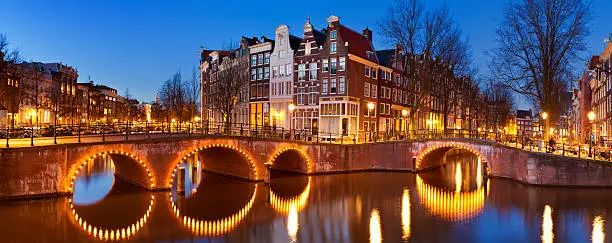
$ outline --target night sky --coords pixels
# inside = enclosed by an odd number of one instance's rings
[[[274,28],[281,24],[289,25],[293,34],[301,36],[303,25],[309,15],[315,28],[320,29],[325,26],[327,17],[332,14],[340,17],[342,23],[358,31],[368,27],[374,31],[375,48],[382,49],[390,46],[377,32],[377,23],[383,18],[394,1],[371,1],[349,0],[320,1],[156,1],[4,1],[0,5],[0,33],[5,33],[14,47],[20,50],[26,61],[61,62],[76,67],[80,73],[79,82],[86,82],[89,75],[98,83],[106,84],[116,88],[121,95],[128,87],[131,94],[142,101],[152,101],[161,83],[179,69],[186,79],[199,62],[197,52],[200,46],[211,49],[221,48],[239,40],[241,36],[273,36]],[[446,3],[471,43],[476,64],[482,75],[486,74],[486,52],[495,46],[494,39],[495,29],[501,18],[502,9],[506,0],[468,0],[460,1],[426,0],[426,8],[434,8]],[[594,17],[591,27],[592,32],[588,40],[590,53],[585,53],[585,57],[603,51],[603,39],[612,33],[612,0],[594,0]]]

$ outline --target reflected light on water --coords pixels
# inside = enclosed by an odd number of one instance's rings
[[[542,228],[542,234],[541,239],[543,243],[552,243],[554,239],[553,227],[552,214],[552,210],[550,206],[551,205],[546,205],[544,209],[543,215]]]
[[[476,177],[477,188],[483,187],[482,186],[483,177],[482,172],[482,162],[480,157],[478,157],[477,162],[477,174],[476,172],[477,178]]]
[[[378,209],[373,209],[371,213],[369,225],[370,239],[369,243],[378,243],[382,242],[382,238],[381,227],[380,217]]]
[[[237,212],[227,217],[212,221],[199,219],[186,216],[182,216],[182,222],[184,226],[197,235],[206,236],[211,236],[224,235],[232,230],[243,221],[246,216],[250,211],[256,198],[258,187],[256,183],[253,194],[247,204]],[[175,216],[181,220],[181,214],[178,207],[173,198],[171,192],[170,194],[171,207]]]
[[[270,203],[273,208],[278,212],[284,215],[288,215],[290,212],[290,210],[295,208],[297,212],[301,211],[307,204],[311,186],[311,177],[309,177],[307,185],[303,191],[297,196],[290,198],[284,198],[274,193],[270,188]]]
[[[404,240],[408,240],[410,237],[411,231],[410,227],[411,221],[410,216],[411,218],[411,209],[409,191],[408,189],[404,189],[402,197],[401,219],[402,225],[402,229],[403,233],[402,238]]]
[[[455,177],[455,191],[456,193],[460,193],[461,192],[462,182],[462,174],[460,162],[456,164]]]
[[[593,221],[592,240],[593,243],[603,243],[605,239],[604,226],[604,221],[601,216],[596,216]]]
[[[288,235],[291,240],[291,242],[295,242],[297,238],[297,233],[299,228],[298,215],[297,210],[293,205],[289,211],[289,214],[287,220],[287,227]]]
[[[86,219],[81,218],[75,209],[72,200],[69,200],[70,210],[73,219],[75,223],[89,235],[95,238],[106,241],[111,240],[123,240],[128,239],[131,237],[143,227],[149,219],[153,204],[154,204],[154,195],[152,195],[149,204],[148,208],[145,214],[140,218],[135,221],[132,225],[117,229],[115,229],[103,226],[92,225],[87,223]]]
[[[431,214],[436,215],[446,220],[453,221],[460,221],[471,218],[479,214],[483,210],[485,202],[485,193],[482,187],[470,192],[452,192],[432,186],[424,182],[418,174],[416,177],[417,193],[420,199],[420,203],[426,207]]]

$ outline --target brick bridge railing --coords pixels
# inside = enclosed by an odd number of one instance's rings
[[[216,137],[194,137],[99,143],[54,145],[50,146],[0,149],[0,198],[70,193],[75,175],[96,156],[109,155],[115,160],[117,174],[123,178],[140,184],[149,189],[169,189],[173,180],[174,171],[182,160],[197,153],[203,158],[205,170],[231,175],[254,181],[266,180],[268,166],[277,169],[310,174],[334,173],[379,170],[418,172],[438,165],[439,158],[452,148],[466,149],[481,157],[489,170],[491,176],[509,178],[526,184],[572,186],[612,186],[612,177],[607,177],[607,171],[612,169],[608,163],[526,151],[493,143],[467,139],[447,139],[356,144],[331,144],[270,139],[220,136]]]

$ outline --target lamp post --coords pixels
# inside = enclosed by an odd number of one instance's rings
[[[375,107],[375,104],[372,102],[370,102],[367,104],[368,114],[371,118],[372,116],[372,112]],[[371,125],[371,119],[370,122],[370,142],[372,139],[372,130],[374,129]]]
[[[542,133],[544,141],[545,139],[546,141],[547,129],[548,131],[547,126],[547,122],[548,114],[547,112],[543,112],[542,115],[542,119],[543,119],[545,124],[544,125],[544,129],[540,131]]]
[[[593,121],[595,120],[596,116],[596,114],[592,111],[590,111],[587,115],[589,121],[591,126],[590,131],[591,131],[589,137],[589,157],[591,157],[592,156],[591,147],[592,142],[593,138]]]
[[[288,105],[288,107],[290,118],[290,139],[294,138],[293,137],[293,121],[292,123],[293,116],[293,112],[295,109],[295,105],[292,103]]]
[[[408,111],[405,109],[403,109],[402,112],[402,116],[404,117],[405,129],[405,139],[407,140],[409,135],[408,130],[408,124],[407,119]]]

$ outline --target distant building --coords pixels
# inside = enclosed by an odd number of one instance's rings
[[[533,114],[531,109],[527,110],[517,110],[516,113],[516,117],[517,135],[521,137],[532,137],[533,135]]]

